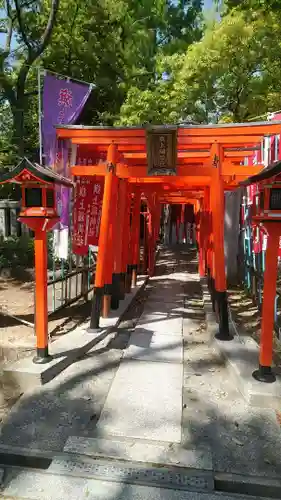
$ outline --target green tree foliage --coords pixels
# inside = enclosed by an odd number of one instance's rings
[[[17,157],[24,153],[32,155],[38,145],[36,92],[37,80],[35,65],[75,78],[94,83],[96,87],[92,94],[80,120],[90,124],[113,124],[119,116],[121,106],[134,87],[145,90],[156,78],[156,61],[160,52],[168,55],[185,51],[187,46],[201,37],[201,18],[202,0],[100,0],[96,2],[91,0],[0,0],[0,7],[3,17],[0,21],[0,31],[4,33],[6,38],[5,44],[0,50],[0,100],[8,104],[12,126],[12,136],[9,129],[11,148],[8,154],[2,160],[9,164],[12,156]],[[18,45],[15,50],[11,49],[13,40],[17,41]]]
[[[49,70],[93,83],[95,87],[80,119],[83,123],[109,125],[114,124],[177,123],[191,121],[202,123],[213,121],[244,121],[281,107],[281,32],[279,16],[281,0],[246,0],[242,2],[228,0],[219,8],[222,2],[217,2],[221,17],[214,15],[206,21],[202,15],[202,0],[117,0],[60,0],[59,6],[51,37],[42,49],[42,37],[48,23],[51,5],[56,0],[0,0],[0,6],[6,6],[6,14],[0,22],[0,31],[4,31],[7,38],[8,51],[3,48],[0,53],[0,112],[7,125],[0,130],[0,161],[5,157],[8,164],[11,160],[10,142],[32,157],[38,145],[36,90],[37,85],[34,61]],[[19,45],[15,53],[10,48],[11,27]],[[38,55],[30,65],[27,61],[30,53]]]
[[[90,124],[112,124],[119,117],[120,109],[129,91],[135,87],[145,90],[155,78],[156,60],[160,51],[169,54],[185,50],[189,43],[200,38],[200,20],[202,0],[192,0],[171,1],[163,0],[103,0],[96,2],[89,0],[61,0],[61,6],[52,41],[43,58],[44,67],[94,83],[96,87],[86,108],[81,120]],[[67,11],[69,22],[65,22],[65,11]]]
[[[224,0],[223,10],[227,13],[235,8],[239,8],[241,10],[249,13],[254,12],[273,12],[280,13],[281,4],[280,0]]]
[[[245,121],[268,111],[281,108],[280,70],[281,66],[280,54],[281,34],[277,13],[272,12],[253,11],[251,15],[240,9],[233,9],[220,20],[208,24],[201,40],[190,45],[184,54],[175,54],[171,57],[163,55],[158,58],[158,67],[169,74],[169,81],[155,80],[146,91],[136,87],[128,93],[127,98],[121,109],[121,115],[118,123],[131,124],[143,123],[152,121],[176,123],[191,120],[206,123],[210,121]]]
[[[0,20],[1,31],[5,36],[5,43],[0,49],[0,98],[1,102],[8,103],[13,120],[11,148],[15,159],[24,154],[25,146],[25,118],[28,108],[28,100],[27,83],[30,72],[34,64],[43,53],[50,42],[51,36],[59,5],[59,0],[53,0],[43,3],[38,0],[0,0],[0,4],[1,12],[5,13],[4,17]],[[37,21],[36,38],[31,36],[29,20],[36,17]],[[13,38],[17,40],[19,47],[15,53],[11,50]]]

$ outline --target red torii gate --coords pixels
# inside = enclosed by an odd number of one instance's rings
[[[224,191],[233,189],[252,176],[250,183],[264,169],[264,165],[246,166],[241,164],[245,157],[257,149],[264,136],[280,134],[281,121],[262,123],[172,127],[129,128],[66,126],[57,126],[57,136],[78,145],[89,148],[94,152],[97,159],[94,165],[75,165],[71,167],[72,176],[104,176],[105,180],[94,292],[90,329],[95,330],[99,328],[100,315],[107,316],[111,307],[116,308],[120,300],[136,281],[139,258],[139,242],[141,201],[145,199],[149,209],[147,232],[148,272],[151,276],[154,270],[156,243],[159,232],[162,203],[193,203],[197,213],[197,238],[199,250],[199,276],[208,275],[214,307],[217,313],[219,327],[218,338],[222,340],[232,340],[229,332],[224,253]],[[36,312],[36,324],[44,324],[44,329],[37,329],[37,351],[41,362],[48,361],[48,341],[46,321],[47,311],[46,293],[47,281],[42,279],[36,297],[36,303],[40,305]],[[36,177],[32,181],[36,188],[36,192],[42,188],[42,200],[36,200],[33,216],[38,215],[38,207],[44,211],[46,203],[52,203],[52,211],[56,214],[54,196],[51,201],[44,192],[47,188],[46,173],[55,182],[63,183],[70,187],[73,183],[37,165],[36,169],[42,177],[43,181]],[[269,352],[272,347],[268,339],[272,333],[265,318],[261,348],[259,380],[272,378]],[[147,136],[148,132],[161,136],[161,141],[173,134],[173,152],[161,146],[157,152]],[[32,176],[34,167],[19,166],[2,178],[0,182],[17,182],[18,168]],[[151,162],[152,148],[157,167],[157,175],[148,171]],[[261,354],[267,338],[266,355]],[[39,262],[41,256],[36,252],[35,260]],[[46,211],[44,225],[48,219]]]
[[[91,328],[98,328],[102,301],[104,316],[108,313],[109,301],[117,274],[119,279],[136,271],[138,263],[138,243],[140,200],[143,194],[147,199],[151,214],[151,226],[149,232],[149,252],[154,253],[160,217],[160,204],[167,201],[176,202],[174,197],[169,198],[168,192],[187,190],[186,195],[179,200],[190,199],[188,191],[193,190],[198,191],[198,199],[201,199],[199,244],[200,248],[199,270],[201,274],[208,271],[214,292],[216,308],[220,319],[220,338],[230,338],[228,325],[223,241],[224,237],[223,219],[224,207],[224,189],[234,189],[237,184],[251,175],[257,174],[264,166],[260,165],[247,167],[239,165],[246,156],[252,154],[265,134],[276,134],[280,132],[280,122],[266,123],[220,125],[214,126],[155,127],[151,130],[165,133],[170,130],[176,131],[177,144],[176,169],[176,176],[149,176],[148,171],[146,128],[121,128],[70,126],[58,126],[57,131],[58,138],[69,139],[72,143],[89,148],[97,154],[102,152],[107,154],[106,161],[101,161],[94,165],[74,165],[71,170],[73,175],[104,175],[105,184],[95,284],[95,294],[91,324]],[[131,227],[129,222],[131,200],[133,202]],[[149,272],[153,272],[153,258]],[[118,234],[115,228],[119,225]]]
[[[208,272],[213,293],[214,304],[219,320],[219,339],[230,339],[228,320],[224,258],[224,190],[233,189],[243,180],[258,173],[264,165],[242,166],[241,163],[247,155],[251,155],[266,134],[280,134],[281,122],[264,122],[262,123],[216,125],[218,126],[149,127],[150,131],[163,134],[173,131],[176,135],[176,175],[162,175],[152,176],[148,173],[147,129],[143,127],[121,128],[73,126],[57,126],[57,138],[70,140],[74,144],[88,148],[95,152],[96,157],[106,154],[106,161],[100,160],[94,165],[76,165],[71,168],[73,176],[85,176],[101,175],[105,177],[105,184],[99,242],[99,249],[95,280],[95,289],[91,322],[91,329],[99,328],[100,314],[107,315],[112,294],[114,304],[114,296],[118,289],[115,281],[121,281],[127,276],[127,290],[130,289],[131,274],[137,271],[139,255],[139,235],[140,201],[142,196],[147,199],[151,217],[148,233],[150,260],[149,273],[153,273],[156,242],[160,221],[160,205],[164,202],[175,202],[177,197],[171,196],[171,192],[186,192],[180,199],[181,203],[190,199],[189,190],[198,191],[199,215],[199,269],[201,276]],[[131,202],[133,203],[131,225],[130,220]]]

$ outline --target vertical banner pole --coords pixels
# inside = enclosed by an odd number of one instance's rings
[[[43,162],[42,145],[42,113],[41,94],[41,80],[40,67],[38,67],[38,75],[37,73],[38,81],[38,116],[39,136],[39,152],[40,164],[41,166]]]

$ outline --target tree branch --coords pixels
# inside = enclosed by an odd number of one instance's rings
[[[52,0],[51,8],[47,25],[43,35],[41,39],[41,41],[35,53],[35,58],[34,60],[40,56],[43,52],[47,46],[50,40],[56,17],[58,11],[59,5],[60,0]]]
[[[26,79],[30,68],[37,58],[42,54],[44,50],[47,46],[50,40],[56,17],[58,10],[60,0],[52,0],[51,8],[47,24],[44,32],[40,42],[36,49],[29,50],[27,58],[25,62],[23,63],[18,76],[17,85],[17,98],[24,98],[24,88]]]
[[[16,101],[16,99],[15,92],[14,92],[12,84],[8,81],[8,79],[4,73],[5,72],[0,72],[0,88],[2,88],[4,92],[5,96],[11,105],[11,106],[15,105]]]
[[[6,42],[5,47],[4,53],[5,55],[5,59],[10,53],[11,43],[13,28],[13,24],[11,18],[9,21],[9,26],[8,26]]]
[[[68,55],[68,59],[67,57],[68,62],[67,65],[68,69],[68,73],[71,73],[70,68],[71,70],[72,48],[72,37],[73,31],[75,24],[76,19],[80,8],[79,1],[77,0],[76,5],[75,11],[72,22],[70,32],[70,41]]]
[[[21,4],[21,9],[28,7],[30,7],[32,5],[37,3],[36,0],[29,0]]]
[[[11,9],[10,0],[6,0],[6,7],[8,22],[8,26],[6,30],[7,37],[6,40],[5,47],[3,55],[4,59],[10,54],[11,41],[12,37],[13,25],[13,19]]]
[[[17,22],[18,20],[20,34],[29,52],[32,50],[31,46],[26,34],[21,15],[22,7],[19,0],[15,0],[16,13],[17,17]]]

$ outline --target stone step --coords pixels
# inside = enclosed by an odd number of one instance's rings
[[[64,455],[55,457],[51,465],[47,471],[52,474],[65,475],[111,481],[116,481],[124,484],[128,483],[165,488],[165,487],[183,490],[206,491],[213,491],[214,487],[213,476],[213,471],[203,471],[196,469],[189,469],[170,466],[158,466],[155,464],[143,464],[113,460],[92,459],[94,458],[72,454],[68,454],[68,458]]]
[[[183,468],[206,470],[212,470],[212,458],[210,449],[208,447],[192,449],[187,449],[180,445],[173,443],[167,443],[161,442],[153,443],[144,440],[128,439],[116,439],[113,435],[110,439],[98,438],[91,438],[76,436],[70,436],[67,441],[64,448],[64,452],[88,456],[96,458],[108,458],[136,462],[163,465],[172,465]]]
[[[161,500],[165,499],[174,500],[217,500],[217,495],[213,492],[212,481],[198,472],[196,476],[190,473],[176,477],[175,473],[168,473],[164,471],[159,471],[144,469],[140,471],[133,468],[123,468],[98,464],[91,466],[82,462],[72,463],[72,467],[57,461],[52,471],[41,472],[34,470],[11,468],[5,471],[6,476],[2,493],[6,499],[61,500],[91,500]],[[58,471],[64,470],[63,474]],[[227,499],[232,500],[232,496]]]
[[[241,499],[280,498],[281,482],[276,479],[244,476],[232,474],[218,473],[208,470],[203,471],[195,468],[188,469],[181,466],[132,463],[120,460],[107,460],[94,456],[79,455],[80,447],[76,454],[72,452],[55,455],[49,459],[47,465],[38,461],[30,460],[23,466],[10,460],[6,461],[1,460],[0,475],[1,498],[11,499],[58,500],[64,499],[73,500],[79,499],[84,500],[91,498],[98,500],[140,500],[144,499],[157,500],[167,499],[172,500],[218,500],[222,498],[229,500]],[[76,437],[76,444],[69,441],[67,448],[77,449],[77,443],[82,438]],[[101,440],[97,440],[96,446],[103,447]],[[191,452],[195,450],[185,450]]]

